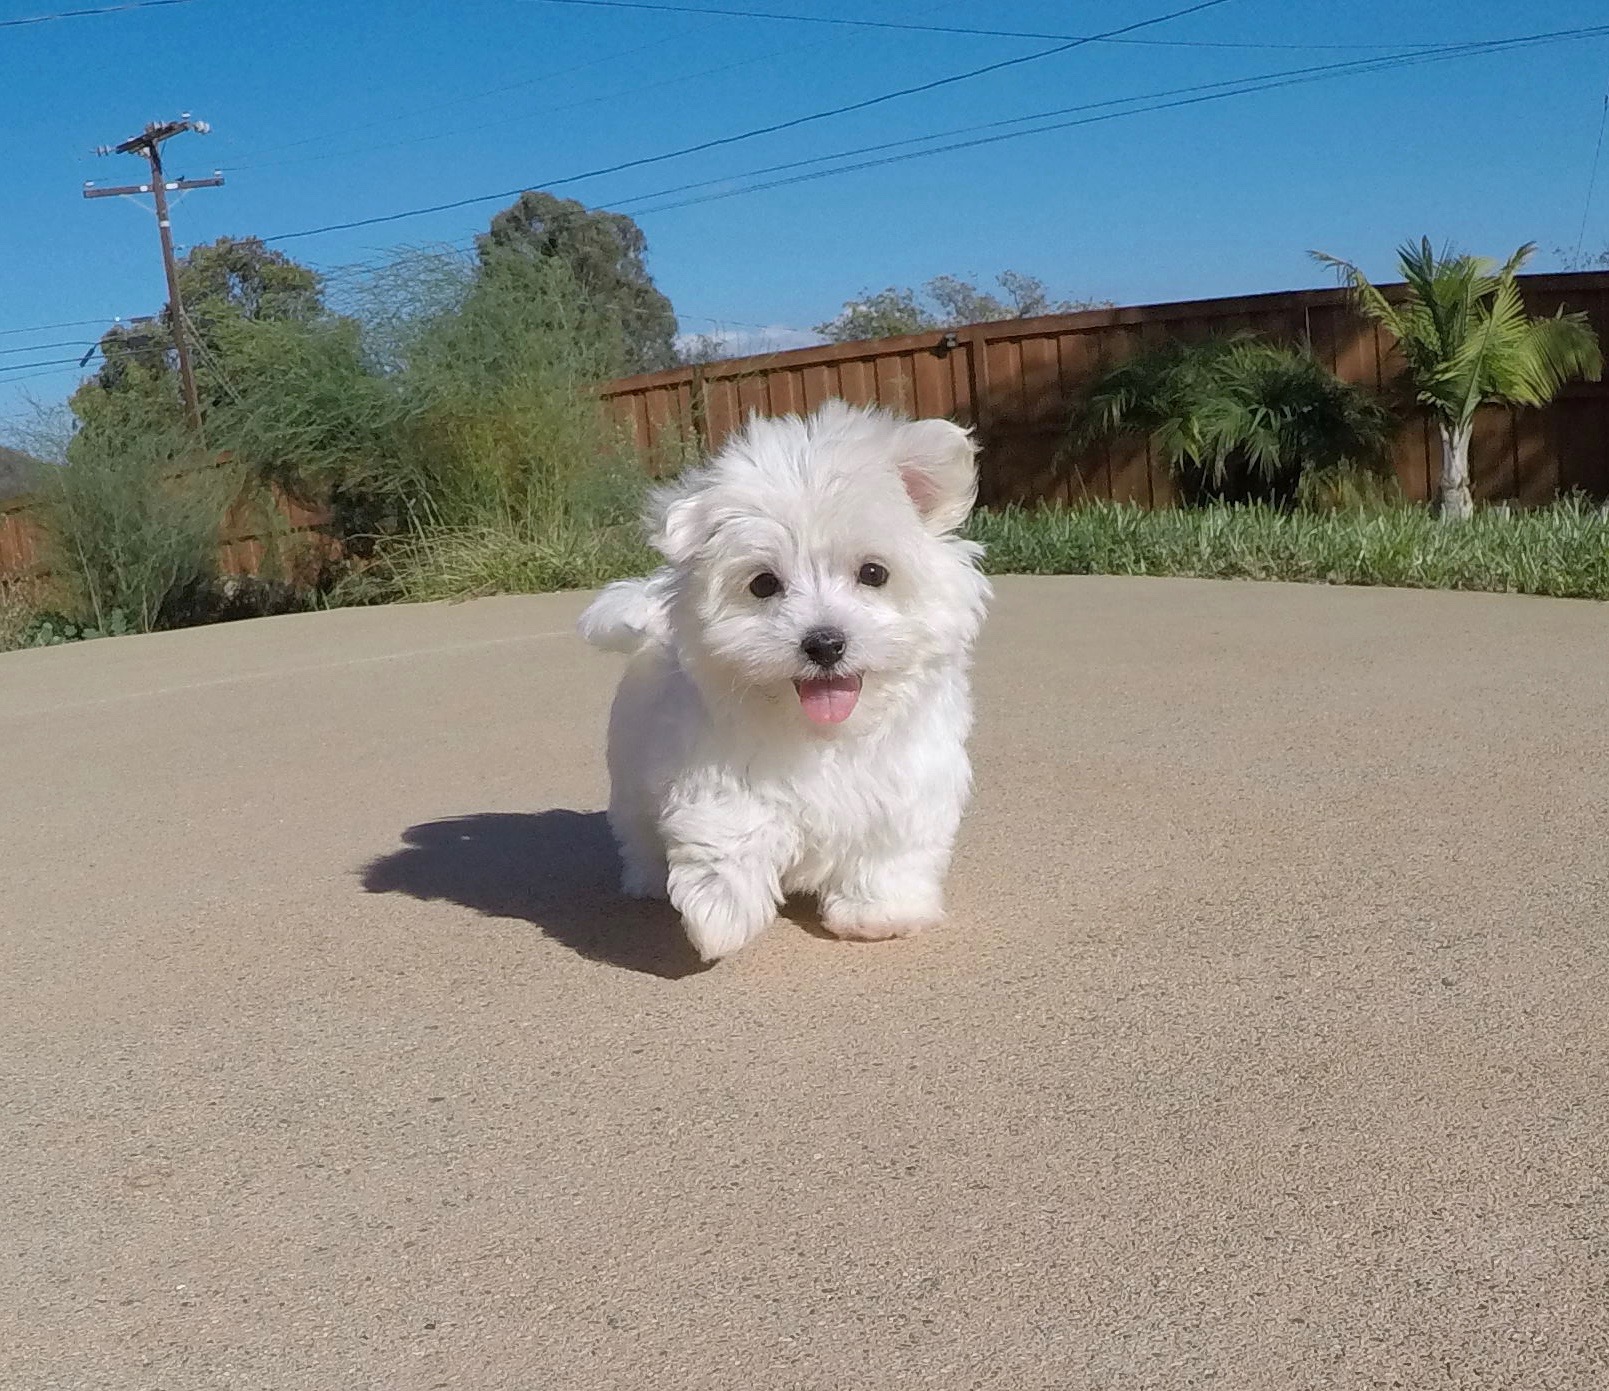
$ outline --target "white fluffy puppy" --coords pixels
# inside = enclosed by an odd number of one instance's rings
[[[582,635],[596,646],[633,655],[613,704],[609,729],[610,823],[622,855],[626,894],[670,897],[699,956],[710,961],[738,950],[767,926],[788,893],[815,893],[825,927],[840,938],[870,940],[911,935],[943,916],[942,883],[971,781],[965,744],[972,718],[967,668],[990,590],[977,565],[982,549],[954,534],[970,512],[977,491],[974,446],[967,431],[942,419],[910,420],[832,400],[810,417],[754,418],[711,460],[655,494],[652,543],[668,562],[652,576],[607,587],[579,621]]]

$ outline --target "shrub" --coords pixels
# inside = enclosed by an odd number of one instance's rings
[[[498,553],[574,553],[578,529],[635,521],[643,472],[608,421],[594,384],[618,373],[625,350],[618,318],[595,308],[563,260],[489,248],[472,258],[452,251],[410,250],[364,276],[352,292],[352,314],[305,321],[238,321],[222,326],[230,376],[208,421],[209,442],[228,450],[255,481],[304,499],[327,498],[349,555],[373,567],[372,575],[339,586],[346,597],[437,590],[460,566],[437,563],[438,550],[461,557],[478,545]],[[422,564],[432,577],[407,580],[404,573]]]
[[[433,523],[451,528],[564,520],[582,494],[596,495],[595,474],[620,452],[592,385],[617,374],[623,351],[618,326],[593,310],[565,264],[555,259],[492,254],[476,268],[466,266],[458,303],[423,320],[403,342],[404,364],[399,383],[411,406],[394,460],[399,484],[425,505]]]
[[[1245,334],[1198,343],[1169,342],[1108,369],[1092,384],[1070,421],[1062,454],[1083,451],[1122,434],[1146,432],[1179,479],[1188,501],[1269,499],[1286,505],[1295,499],[1299,480],[1306,471],[1379,467],[1393,430],[1390,413],[1366,391],[1339,380],[1305,349],[1286,348]]]
[[[103,626],[90,625],[54,612],[38,612],[17,634],[12,646],[18,648],[55,646],[107,636],[125,636],[133,631],[126,617],[121,610],[114,610],[108,616]]]
[[[52,471],[38,495],[48,567],[64,592],[70,619],[103,631],[118,612],[137,632],[156,628],[164,603],[173,592],[202,580],[214,570],[219,524],[239,481],[229,469],[200,466],[178,426],[137,416],[122,421],[111,414],[80,431],[68,447],[66,463]]]
[[[1394,473],[1385,469],[1343,464],[1330,467],[1310,469],[1303,473],[1297,485],[1296,502],[1301,509],[1311,512],[1346,512],[1379,515],[1408,505],[1399,481]]]
[[[586,583],[612,569],[634,531],[645,480],[640,464],[610,421],[594,385],[618,372],[624,350],[617,322],[596,311],[561,260],[485,253],[478,261],[416,253],[383,272],[367,293],[385,295],[382,311],[367,318],[371,356],[402,403],[377,469],[347,484],[350,496],[363,496],[382,525],[369,573],[340,587],[342,597],[452,597],[499,588],[528,588],[545,574],[560,586]]]
[[[47,603],[46,588],[41,582],[26,578],[0,578],[0,653],[27,645],[23,638]]]

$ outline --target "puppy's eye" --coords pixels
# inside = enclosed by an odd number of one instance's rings
[[[886,584],[889,578],[889,573],[886,567],[877,562],[869,561],[861,566],[858,573],[858,580],[860,584],[872,587],[880,587]]]
[[[770,572],[761,572],[752,579],[749,585],[749,592],[757,598],[764,599],[773,597],[781,592],[783,588],[782,581],[774,574]]]

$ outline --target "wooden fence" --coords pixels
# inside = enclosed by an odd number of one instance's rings
[[[22,577],[38,573],[43,563],[40,530],[32,515],[29,498],[23,497],[0,502],[0,580]]]
[[[1288,343],[1311,342],[1319,357],[1344,379],[1382,391],[1392,385],[1404,365],[1390,337],[1357,314],[1343,291],[1323,290],[1091,311],[789,352],[672,370],[613,382],[603,394],[647,460],[675,454],[679,442],[694,437],[704,448],[717,443],[749,414],[808,410],[831,396],[953,418],[977,427],[982,448],[980,497],[985,503],[1113,499],[1161,507],[1176,501],[1170,473],[1144,439],[1128,440],[1059,464],[1055,456],[1071,405],[1096,372],[1150,344],[1251,330]],[[1609,498],[1609,382],[1570,385],[1546,410],[1483,409],[1478,418],[1470,452],[1474,489],[1479,500],[1539,504],[1574,489]],[[1522,277],[1527,307],[1536,314],[1561,308],[1587,311],[1601,340],[1609,348],[1609,272]],[[1419,501],[1433,497],[1440,468],[1439,442],[1428,423],[1415,415],[1395,441],[1394,462],[1406,495]]]
[[[618,380],[600,390],[649,468],[717,444],[750,413],[805,411],[831,397],[895,407],[914,414],[948,416],[977,427],[983,448],[980,497],[986,503],[1113,499],[1160,507],[1177,501],[1169,471],[1144,439],[1129,440],[1059,463],[1055,455],[1071,404],[1097,371],[1147,346],[1250,329],[1288,343],[1307,342],[1340,377],[1382,391],[1393,385],[1403,364],[1388,336],[1356,314],[1344,292],[1327,290],[1097,310],[738,359]],[[1485,409],[1479,415],[1470,453],[1477,498],[1536,506],[1574,489],[1609,500],[1609,386],[1608,382],[1570,385],[1544,410]],[[327,514],[283,502],[283,526],[267,533],[259,513],[236,507],[221,532],[220,559],[225,572],[255,573],[277,533],[300,533],[318,555],[328,555]],[[1522,277],[1530,311],[1586,310],[1603,343],[1609,347],[1609,272]],[[1433,497],[1439,472],[1439,445],[1430,425],[1416,414],[1395,439],[1394,462],[1406,495],[1419,501]],[[0,505],[0,578],[37,572],[40,559],[38,528],[22,498]]]

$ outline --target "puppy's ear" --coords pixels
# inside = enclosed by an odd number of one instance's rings
[[[951,422],[935,418],[910,422],[900,427],[898,469],[906,491],[930,531],[940,536],[959,528],[971,512],[977,493],[976,446],[969,431]]]
[[[695,470],[672,483],[654,490],[649,497],[647,523],[649,544],[673,564],[680,564],[691,558],[707,538],[703,499],[705,479]]]

